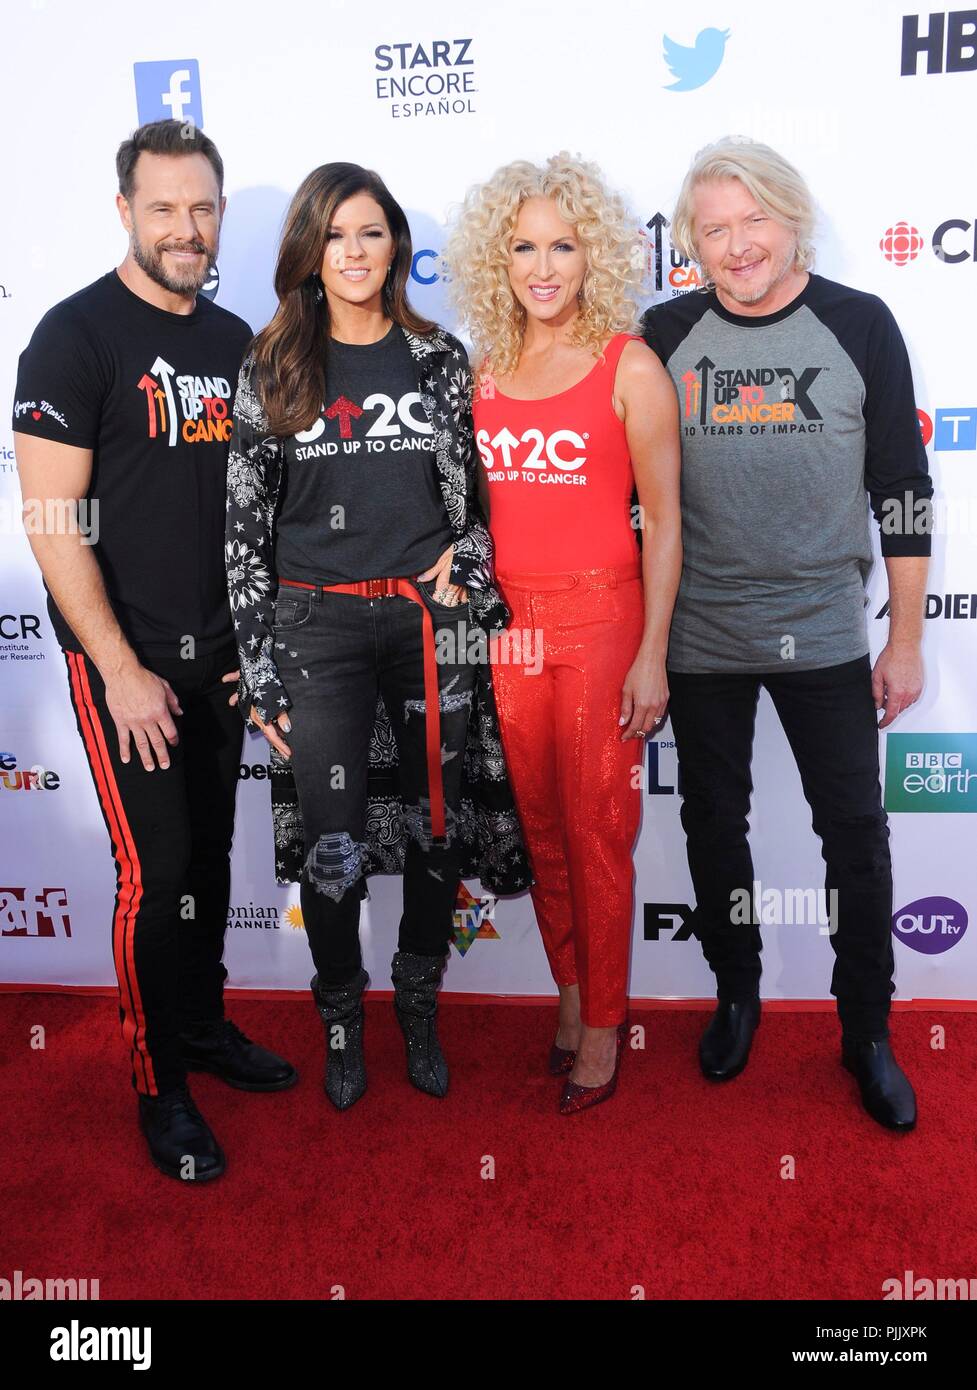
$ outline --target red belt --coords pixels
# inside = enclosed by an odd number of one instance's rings
[[[441,757],[440,705],[433,621],[429,610],[412,580],[400,577],[372,579],[349,583],[318,585],[279,578],[279,585],[316,591],[346,593],[369,598],[397,595],[405,597],[418,604],[422,610],[425,709],[426,713],[426,753],[433,839],[446,840],[445,810]]]

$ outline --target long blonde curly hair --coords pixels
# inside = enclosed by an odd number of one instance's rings
[[[527,314],[512,292],[509,279],[510,243],[521,205],[532,196],[554,197],[560,216],[572,226],[586,253],[587,267],[581,291],[580,310],[572,324],[568,341],[599,355],[608,339],[618,332],[637,332],[638,301],[644,289],[648,265],[647,244],[637,221],[630,215],[622,198],[606,188],[599,167],[561,151],[540,167],[528,161],[516,161],[498,168],[488,181],[471,187],[453,220],[441,257],[447,290],[462,324],[469,329],[473,342],[476,373],[505,376],[515,368],[521,352]]]

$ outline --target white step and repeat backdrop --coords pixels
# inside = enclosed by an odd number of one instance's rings
[[[192,115],[217,142],[226,164],[228,200],[216,298],[258,328],[274,309],[271,279],[278,227],[293,190],[314,165],[342,158],[377,168],[408,212],[416,250],[412,298],[421,312],[451,324],[434,263],[449,206],[502,162],[569,149],[599,163],[647,226],[659,297],[693,288],[695,274],[670,247],[668,221],[684,169],[695,150],[723,133],[742,133],[778,146],[808,176],[821,205],[817,269],[885,298],[910,344],[921,422],[937,486],[938,525],[926,621],[927,686],[921,702],[881,740],[895,863],[898,997],[977,999],[977,844],[977,594],[977,352],[977,199],[972,152],[977,75],[975,10],[912,14],[913,2],[825,0],[813,18],[773,0],[666,5],[629,0],[599,10],[590,0],[498,0],[492,5],[321,0],[198,0],[180,25],[125,0],[6,0],[1,79],[4,209],[0,227],[0,471],[3,544],[0,565],[0,982],[112,983],[109,935],[114,878],[108,844],[67,697],[65,669],[45,612],[41,585],[21,525],[10,419],[17,356],[44,310],[121,261],[126,246],[114,206],[114,150],[141,120]],[[765,939],[764,993],[786,999],[826,998],[832,958],[821,916],[789,893],[820,888],[824,868],[785,740],[764,695],[758,725],[752,834]],[[631,986],[633,997],[704,997],[713,981],[687,928],[690,888],[679,816],[680,773],[668,727],[650,745],[637,871]],[[241,771],[227,958],[232,986],[304,987],[311,972],[296,888],[274,884],[264,744],[249,734]],[[525,995],[553,990],[527,895],[489,910],[473,881],[458,916],[447,989]],[[388,985],[401,881],[375,878],[364,912],[364,952],[375,986]],[[876,567],[867,604],[873,654],[884,644],[884,571]]]

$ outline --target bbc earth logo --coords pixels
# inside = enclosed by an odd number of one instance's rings
[[[892,812],[977,812],[977,733],[942,734],[889,734],[886,747],[885,808]]]

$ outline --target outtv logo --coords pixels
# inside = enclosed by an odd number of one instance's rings
[[[924,954],[941,954],[955,946],[965,933],[968,923],[968,916],[964,907],[955,900],[940,895],[915,900],[896,912],[892,919],[892,928],[894,936],[913,949]]]

